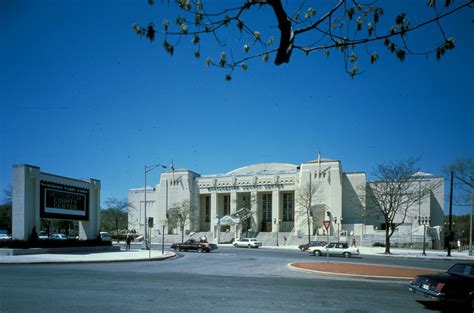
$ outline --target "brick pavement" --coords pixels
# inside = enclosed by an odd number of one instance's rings
[[[403,279],[411,279],[417,275],[443,272],[443,270],[434,270],[419,268],[408,267],[390,266],[354,263],[324,262],[295,262],[290,264],[290,267],[294,269],[312,272],[322,274],[349,276],[370,278]]]

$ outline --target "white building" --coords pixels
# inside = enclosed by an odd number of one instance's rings
[[[264,163],[242,167],[224,174],[208,175],[201,175],[190,170],[182,169],[162,173],[160,181],[154,188],[146,187],[147,215],[154,218],[154,230],[151,234],[157,234],[167,219],[167,212],[179,206],[186,199],[191,206],[191,220],[185,227],[187,232],[217,232],[217,226],[222,231],[231,231],[238,238],[242,232],[250,231],[254,233],[269,232],[287,232],[292,234],[307,235],[309,231],[313,235],[324,235],[325,231],[322,221],[327,220],[333,221],[328,234],[335,235],[336,229],[363,232],[362,225],[372,225],[379,229],[384,228],[383,221],[378,214],[368,214],[364,195],[369,185],[364,172],[344,173],[340,160],[319,159],[298,165],[282,163]],[[133,206],[129,210],[129,229],[143,233],[145,219],[144,204],[145,196],[143,187],[129,190],[129,201]],[[438,225],[442,224],[444,185],[436,193],[419,203],[420,210],[432,217],[431,224]],[[248,209],[252,217],[248,221],[239,223],[236,213],[242,212],[243,208]],[[165,227],[165,233],[177,233],[177,227],[168,223]],[[232,214],[237,224],[223,226]],[[438,179],[431,176],[424,176],[423,179]],[[412,218],[406,222],[415,222]]]

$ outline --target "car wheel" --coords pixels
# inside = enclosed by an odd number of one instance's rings
[[[203,251],[203,249],[202,248],[198,248],[197,252],[200,253],[204,252]]]
[[[249,243],[248,248],[252,248],[252,247]]]
[[[349,258],[351,257],[351,253],[347,252],[345,252],[343,253],[344,257]]]
[[[315,250],[313,254],[316,256],[321,256],[321,251],[317,250]]]

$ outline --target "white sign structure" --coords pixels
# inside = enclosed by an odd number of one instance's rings
[[[12,238],[20,240],[28,240],[34,229],[39,232],[41,225],[41,218],[75,220],[79,220],[79,239],[93,239],[98,236],[100,228],[100,192],[101,184],[99,180],[92,179],[88,180],[79,180],[41,172],[39,167],[22,164],[13,166],[13,183],[12,196],[13,200],[12,225]]]

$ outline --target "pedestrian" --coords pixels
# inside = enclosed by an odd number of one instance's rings
[[[131,237],[130,233],[127,232],[126,239],[126,250],[128,251],[130,250],[131,242]]]
[[[284,245],[286,245],[287,239],[286,235],[285,237],[284,235]]]
[[[357,238],[353,237],[351,247],[356,247],[356,239]]]

